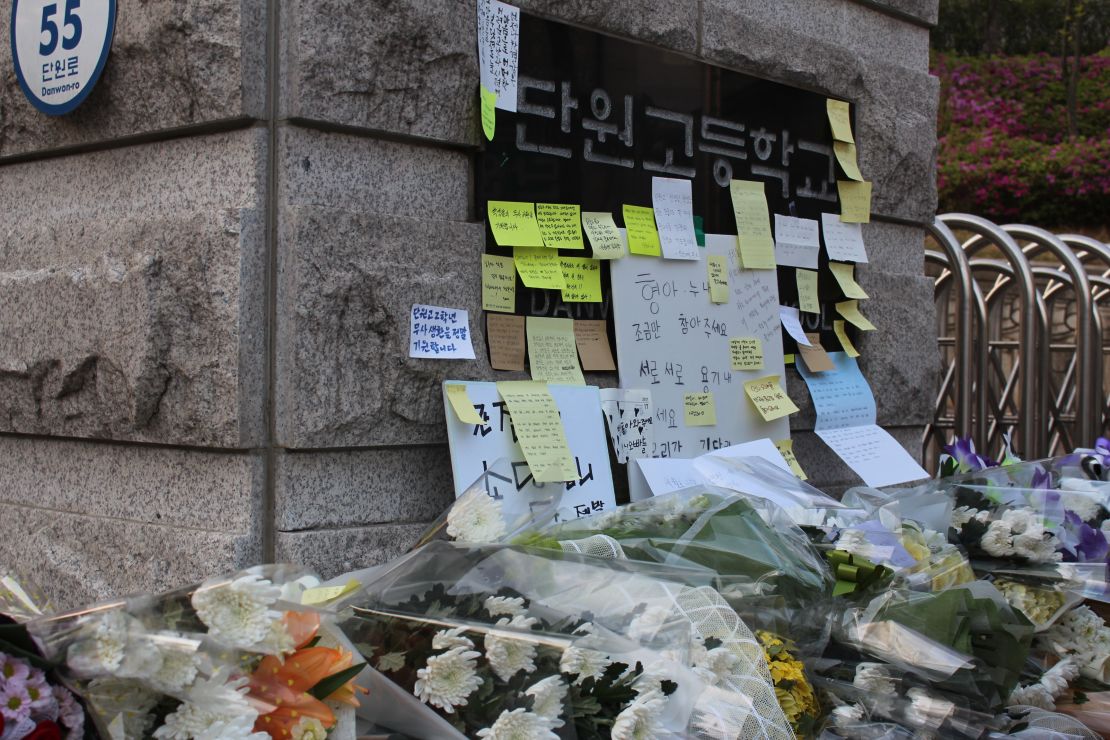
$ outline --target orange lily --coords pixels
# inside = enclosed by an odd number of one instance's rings
[[[327,728],[333,727],[336,720],[333,711],[324,703],[307,692],[322,680],[351,666],[353,656],[345,651],[322,647],[312,647],[298,650],[282,660],[274,656],[265,656],[250,679],[250,696],[273,710],[259,716],[254,728],[256,732],[265,732],[277,740],[290,737],[292,728],[305,716],[317,719]],[[354,687],[350,681],[326,698],[358,706]]]

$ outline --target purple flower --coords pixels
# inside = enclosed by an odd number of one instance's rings
[[[76,700],[72,693],[61,687],[54,687],[54,693],[58,704],[60,721],[69,731],[67,738],[79,738],[83,735],[85,716],[83,708]]]
[[[962,438],[956,437],[951,444],[945,446],[944,450],[956,464],[956,472],[962,473],[979,471],[988,468],[997,466],[996,462],[977,454],[975,450],[973,441],[969,438]]]
[[[1052,477],[1050,473],[1042,468],[1038,465],[1034,471],[1031,482],[1031,488],[1035,490],[1044,491],[1050,491],[1054,489],[1052,482]]]
[[[28,678],[30,671],[30,666],[25,661],[15,658],[4,653],[0,653],[0,679],[6,681],[17,681],[21,684]]]
[[[1057,533],[1065,553],[1065,560],[1072,562],[1096,562],[1105,561],[1110,553],[1110,546],[1101,530],[1093,528],[1081,520],[1078,515],[1071,511],[1066,511],[1064,523]]]
[[[6,721],[18,722],[29,717],[31,710],[31,698],[28,693],[26,687],[22,681],[8,681],[0,690],[0,710]]]

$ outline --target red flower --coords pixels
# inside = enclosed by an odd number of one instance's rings
[[[31,733],[25,736],[24,740],[62,740],[63,735],[61,729],[57,723],[46,720],[39,723]]]

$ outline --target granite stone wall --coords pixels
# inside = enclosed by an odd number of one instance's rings
[[[113,51],[96,91],[74,114],[52,119],[36,112],[18,89],[7,43],[0,44],[0,516],[0,565],[13,565],[49,586],[62,606],[136,589],[169,588],[230,567],[274,559],[300,561],[329,575],[398,554],[452,498],[439,385],[454,365],[407,358],[408,307],[413,301],[461,307],[480,317],[479,267],[484,227],[473,211],[474,162],[479,142],[474,7],[470,0],[238,0],[121,0]],[[871,261],[857,274],[872,297],[866,313],[882,329],[861,339],[862,365],[879,401],[879,421],[916,455],[937,385],[931,284],[922,274],[922,227],[935,213],[934,157],[937,80],[927,73],[929,27],[935,23],[937,0],[520,0],[525,11],[681,52],[714,64],[850,100],[856,105],[861,168],[875,186],[873,222],[863,228]],[[800,380],[788,388],[803,411],[791,418],[799,458],[820,485],[839,489],[855,479],[814,437],[812,405]],[[494,377],[483,357],[470,376]],[[0,0],[0,17],[9,17],[13,0]],[[590,378],[611,385],[615,375]]]

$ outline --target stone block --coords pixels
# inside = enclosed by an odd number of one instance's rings
[[[918,21],[929,26],[935,26],[938,20],[938,0],[854,0],[860,4],[869,6]]]
[[[522,0],[516,4],[524,11],[593,30],[627,38],[647,44],[693,54],[697,52],[699,3],[686,2],[679,0]]]
[[[298,532],[278,532],[276,536],[276,562],[286,562],[300,565],[312,569],[324,578],[330,578],[354,570],[384,563],[405,553],[417,540],[427,525],[417,523],[413,524],[395,524]]]
[[[176,528],[242,534],[260,531],[264,478],[263,461],[257,453],[215,453],[196,450],[0,435],[0,506],[4,511],[21,507]]]
[[[279,239],[277,422],[279,444],[291,448],[394,445],[444,442],[445,436],[440,385],[447,378],[495,379],[487,363],[480,297],[480,259],[484,243],[484,224],[434,221],[307,207],[284,208]],[[468,309],[477,361],[446,361],[408,358],[409,317],[413,303]]]
[[[119,9],[112,50],[97,87],[77,110],[65,116],[52,117],[39,113],[25,97],[16,80],[9,43],[0,45],[0,158],[28,154],[205,124],[264,116],[266,89],[265,60],[266,37],[265,0],[198,0],[185,4],[166,0],[124,4]],[[13,0],[1,0],[0,17],[10,18]]]
[[[252,532],[226,532],[142,523],[127,519],[94,516],[7,504],[0,520],[0,562],[18,567],[20,574],[43,588],[56,609],[75,608],[112,597],[138,592],[159,592],[185,586],[212,576],[258,563],[262,556],[259,536]]]
[[[280,97],[283,117],[311,119],[448,142],[475,144],[478,136],[476,14],[474,2],[463,0],[430,3],[423,0],[399,0],[395,2],[352,3],[339,0],[296,0],[282,5],[280,16],[282,56]]]
[[[7,340],[0,345],[0,431],[178,444],[250,447],[262,441],[265,392],[264,324],[266,271],[264,215],[256,206],[259,163],[255,134],[245,133],[167,143],[0,168],[0,201],[27,205],[0,214],[0,329]],[[215,171],[220,164],[235,171],[221,178]]]
[[[281,201],[290,205],[323,207],[443,220],[466,221],[470,211],[471,189],[471,159],[461,151],[387,141],[286,125],[279,129]]]
[[[342,527],[395,522],[424,522],[436,519],[454,500],[450,459],[446,446],[434,445],[334,452],[282,452],[277,459],[275,527],[282,532],[328,527]]]
[[[919,227],[879,221],[873,221],[862,226],[863,236],[868,256],[868,263],[857,265],[857,273],[874,270],[891,275],[906,275],[917,278],[924,274],[924,262],[923,247],[925,243],[925,232]]]

